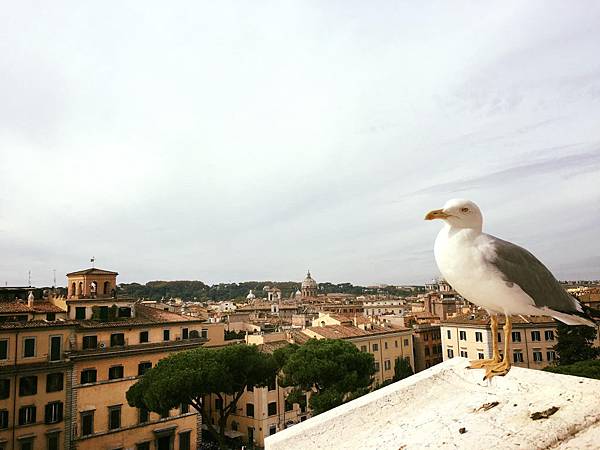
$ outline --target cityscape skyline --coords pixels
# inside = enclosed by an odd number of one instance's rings
[[[600,242],[595,238],[600,210],[600,76],[600,4],[572,5],[559,1],[492,4],[455,3],[412,6],[382,1],[376,9],[358,2],[316,4],[303,2],[252,4],[237,2],[202,5],[191,1],[174,7],[140,1],[117,9],[103,4],[12,4],[0,21],[3,36],[0,63],[0,229],[0,283],[23,285],[31,269],[33,285],[51,285],[55,268],[59,284],[69,270],[87,267],[90,256],[97,256],[97,266],[121,271],[121,282],[184,279],[213,283],[253,279],[298,280],[309,266],[319,280],[361,284],[421,284],[437,276],[432,247],[439,226],[422,221],[425,213],[456,197],[471,198],[486,212],[484,231],[528,248],[560,279],[597,279],[600,272]]]

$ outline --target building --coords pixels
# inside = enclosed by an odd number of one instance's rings
[[[183,450],[195,448],[200,439],[200,416],[186,405],[161,415],[129,407],[125,397],[126,390],[148,369],[173,352],[204,346],[225,345],[223,324],[210,324],[197,319],[141,305],[133,299],[117,298],[115,286],[118,273],[93,268],[68,274],[68,298],[28,298],[28,302],[18,301],[0,303],[0,365],[0,446],[3,450],[64,449],[132,449]]]
[[[557,358],[553,347],[556,343],[556,322],[551,318],[540,316],[512,316],[512,332],[509,345],[512,360],[515,366],[537,369],[541,369],[552,363]],[[471,359],[488,359],[492,357],[492,348],[490,320],[489,315],[478,313],[448,319],[441,322],[442,351],[444,361],[455,356],[465,357]],[[499,326],[498,337],[500,354],[504,349],[504,337],[502,327],[504,323],[504,316],[499,316]]]
[[[400,315],[405,313],[406,307],[406,301],[400,298],[394,298],[390,296],[384,297],[376,297],[378,296],[366,298],[363,302],[364,316],[373,316],[385,314],[393,314]]]
[[[307,299],[316,298],[317,296],[318,287],[317,283],[311,276],[310,271],[308,271],[306,276],[301,285],[301,299]]]
[[[393,378],[397,358],[407,358],[414,372],[415,371],[413,348],[412,330],[410,329],[386,324],[382,325],[373,323],[362,315],[353,317],[337,315],[321,314],[313,322],[313,326],[292,334],[295,342],[301,343],[311,338],[322,339],[344,339],[356,345],[361,351],[373,353],[376,371],[373,382],[380,384]]]
[[[413,335],[414,359],[415,373],[422,371],[442,362],[443,360],[443,345],[442,347],[440,324],[429,324],[414,324],[412,327]]]

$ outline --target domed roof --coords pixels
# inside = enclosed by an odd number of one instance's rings
[[[246,298],[249,300],[251,299],[255,299],[255,295],[253,293],[251,289],[249,292],[249,293]]]
[[[317,288],[317,283],[311,276],[310,271],[308,271],[306,277],[302,283],[302,288]]]

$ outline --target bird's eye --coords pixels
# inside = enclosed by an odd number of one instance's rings
[[[461,208],[461,212],[465,213],[469,212],[469,208],[465,207],[462,207],[464,208]]]

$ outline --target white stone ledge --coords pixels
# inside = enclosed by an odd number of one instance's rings
[[[467,370],[467,359],[455,358],[357,399],[271,436],[265,440],[265,450],[342,449],[402,450],[421,449],[575,449],[600,449],[600,381],[513,367],[507,376],[494,378],[491,382],[482,381],[484,370]],[[558,411],[547,419],[535,420],[530,419],[532,413],[546,410],[554,406],[559,407]],[[497,402],[497,406],[487,410],[479,409],[483,404]]]

